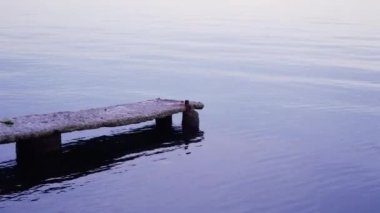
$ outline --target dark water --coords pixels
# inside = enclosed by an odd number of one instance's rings
[[[179,116],[175,117],[175,129],[169,134],[157,133],[151,123],[125,127],[69,133],[63,135],[64,144],[62,156],[31,170],[16,167],[14,144],[0,145],[0,212],[380,212],[380,124],[380,26],[379,3],[374,0],[358,1],[323,0],[316,2],[293,0],[221,1],[211,0],[182,2],[172,0],[112,1],[68,1],[18,0],[0,2],[0,118],[27,114],[80,109],[138,101],[160,97],[203,101],[207,107],[200,112],[202,133],[188,137],[181,132]]]

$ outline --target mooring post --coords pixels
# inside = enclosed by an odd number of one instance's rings
[[[61,132],[57,132],[50,135],[36,138],[25,140],[21,140],[16,142],[16,147],[17,163],[22,164],[35,162],[41,160],[45,157],[54,155],[60,152],[61,146]]]
[[[159,118],[155,119],[156,121],[156,127],[160,130],[168,130],[172,128],[172,116],[170,115],[171,116],[162,117],[164,118]]]
[[[198,112],[194,110],[194,109],[190,104],[188,100],[186,100],[185,103],[185,110],[183,113],[182,121],[182,125],[183,131],[191,132],[195,132],[199,131],[199,116]]]

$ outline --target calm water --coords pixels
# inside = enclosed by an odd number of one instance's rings
[[[175,116],[175,128],[171,134],[164,135],[156,132],[152,122],[133,126],[70,133],[63,135],[64,145],[61,159],[31,170],[20,170],[16,165],[14,144],[0,145],[0,212],[272,212],[380,212],[380,46],[380,3],[375,0],[323,0],[314,2],[299,0],[238,0],[234,1],[198,0],[193,1],[153,0],[126,1],[118,0],[82,1],[5,0],[0,3],[0,118],[27,114],[80,109],[138,101],[160,97],[203,101],[207,107],[200,112],[202,133],[189,137],[183,135],[179,126],[181,117]]]

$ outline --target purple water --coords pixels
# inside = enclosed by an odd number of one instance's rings
[[[181,2],[172,0],[112,1],[67,1],[0,1],[0,118],[29,114],[92,108],[156,98],[190,99],[205,102],[205,109],[199,112],[202,132],[189,138],[182,134],[179,115],[174,118],[175,130],[167,135],[156,132],[152,122],[131,126],[69,133],[63,135],[63,151],[60,165],[50,162],[40,168],[21,170],[16,166],[14,144],[0,145],[0,212],[313,212],[380,212],[380,140],[380,16],[378,12],[380,5],[377,1],[339,0],[313,2],[297,0],[218,1],[214,0]]]

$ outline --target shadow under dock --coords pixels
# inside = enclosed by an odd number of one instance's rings
[[[201,142],[204,138],[203,132],[198,132],[189,134],[182,132],[181,127],[175,127],[164,132],[158,129],[154,126],[148,126],[125,133],[111,136],[103,136],[85,140],[79,140],[64,144],[61,149],[60,153],[42,159],[38,159],[38,162],[30,162],[18,163],[14,160],[6,162],[0,163],[0,201],[5,200],[14,199],[18,193],[22,192],[27,194],[29,189],[40,185],[52,183],[58,183],[110,169],[116,165],[145,156],[158,155],[164,153],[186,148],[191,144]]]

